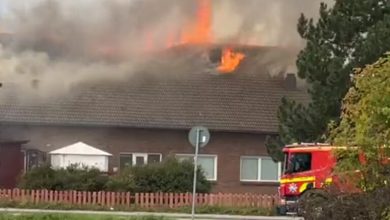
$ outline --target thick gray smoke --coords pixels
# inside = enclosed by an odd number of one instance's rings
[[[243,1],[235,0],[222,0],[215,1],[216,9],[214,13],[214,29],[219,39],[231,39],[239,42],[260,45],[266,45],[292,47],[302,47],[303,43],[296,30],[298,17],[303,13],[307,16],[315,18],[318,17],[319,7],[321,2],[331,3],[334,0],[247,0]]]
[[[0,16],[0,30],[6,30],[13,33],[11,41],[0,47],[0,80],[4,83],[11,82],[20,86],[30,94],[44,96],[67,92],[71,86],[82,82],[94,80],[121,80],[132,76],[137,70],[141,63],[144,67],[152,51],[164,49],[169,44],[178,42],[180,33],[190,22],[195,20],[197,7],[200,0],[63,0],[0,0],[3,3]],[[297,52],[302,48],[303,43],[296,32],[296,22],[301,12],[314,17],[318,14],[320,0],[212,0],[212,36],[215,43],[229,42],[269,46],[283,46]],[[289,53],[291,64],[293,69],[295,57],[294,53]]]

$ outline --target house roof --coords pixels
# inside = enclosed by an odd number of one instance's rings
[[[82,142],[78,142],[71,145],[49,152],[49,154],[66,155],[85,155],[104,156],[112,156],[112,154],[106,152],[86,144]]]
[[[59,98],[43,101],[25,102],[21,101],[17,94],[17,87],[5,83],[0,93],[0,122],[7,123],[40,124],[51,125],[104,126],[122,127],[178,129],[188,129],[195,125],[202,125],[214,130],[241,132],[270,133],[276,133],[278,129],[277,111],[282,97],[288,97],[300,102],[305,102],[309,99],[305,91],[299,90],[287,90],[283,85],[283,79],[276,77],[270,77],[265,73],[267,70],[258,66],[253,70],[253,60],[246,58],[236,73],[222,75],[213,73],[210,69],[216,69],[207,65],[192,57],[183,61],[186,65],[173,65],[162,70],[157,64],[153,74],[143,72],[119,83],[120,82],[89,83],[72,87],[72,94]]]
[[[21,146],[22,145],[27,143],[30,141],[24,140],[1,140],[0,138],[0,146],[5,145]]]

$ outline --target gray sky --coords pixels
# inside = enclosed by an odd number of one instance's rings
[[[0,17],[3,17],[4,12],[5,14],[6,8],[6,1],[8,0],[0,0]]]

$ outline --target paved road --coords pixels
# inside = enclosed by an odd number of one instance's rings
[[[78,214],[103,215],[129,216],[148,216],[152,215],[159,216],[163,216],[179,220],[186,220],[191,219],[191,215],[187,214],[171,213],[158,213],[136,212],[121,212],[111,211],[113,212],[107,211],[86,211],[64,210],[53,210],[31,209],[20,209],[4,208],[0,208],[0,212],[25,213],[55,213]],[[303,220],[303,218],[295,217],[284,217],[252,216],[244,216],[222,215],[215,215],[197,214],[196,217],[197,220]]]

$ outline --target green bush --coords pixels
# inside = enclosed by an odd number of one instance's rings
[[[176,159],[172,157],[167,159],[161,164],[153,164],[148,166],[138,167],[133,167],[133,174],[136,185],[135,186],[135,191],[138,192],[191,192],[193,185],[193,174],[194,166],[192,162],[188,161],[183,161],[181,162]],[[205,193],[210,192],[211,188],[211,183],[207,181],[205,175],[200,167],[197,174],[197,192],[201,193]]]
[[[107,183],[106,188],[108,191],[125,192],[134,192],[135,186],[134,178],[131,169],[125,169],[116,175],[111,177],[109,181]]]
[[[19,184],[19,188],[30,189],[37,189],[60,190],[66,190],[89,191],[96,191],[105,190],[106,184],[108,180],[108,176],[103,175],[98,169],[85,167],[80,168],[74,165],[69,167],[65,169],[60,169],[56,170],[47,165],[41,167],[35,168],[23,175]]]
[[[172,157],[168,157],[164,162],[156,164],[151,164],[143,166],[139,166],[128,168],[117,175],[111,178],[107,185],[109,190],[120,191],[145,192],[191,192],[193,183],[193,171],[194,167],[192,162],[186,161],[181,162]],[[200,168],[198,171],[197,186],[197,192],[202,193],[210,192],[211,188],[211,183],[207,181],[203,172]]]
[[[390,204],[389,200],[390,196],[390,186],[385,188],[378,189],[369,192],[353,193],[347,193],[338,191],[337,188],[329,189],[325,192],[327,198],[318,200],[314,197],[307,197],[303,201],[303,216],[305,220],[337,220],[341,219],[366,220],[390,220],[390,210],[389,208]]]
[[[19,185],[20,188],[29,189],[53,189],[56,184],[56,171],[52,169],[49,165],[45,165],[43,166],[34,168],[24,174],[21,178]]]
[[[86,191],[100,191],[104,190],[113,191],[136,192],[192,192],[193,176],[193,166],[192,162],[186,161],[180,162],[174,158],[167,158],[164,162],[142,166],[137,166],[126,169],[116,175],[109,177],[102,174],[96,169],[91,169],[84,167],[71,166],[65,169],[54,170],[48,165],[41,167],[35,168],[23,175],[19,185],[20,188],[29,189],[67,190]],[[211,183],[207,180],[201,169],[198,170],[197,192],[202,193],[210,192],[211,188]]]

